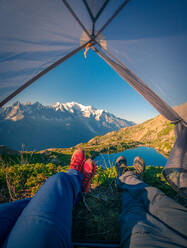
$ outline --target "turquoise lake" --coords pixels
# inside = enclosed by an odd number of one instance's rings
[[[136,156],[141,156],[144,160],[146,165],[157,166],[165,166],[167,160],[164,156],[159,153],[154,149],[149,147],[140,147],[133,149],[129,149],[119,153],[107,154],[102,154],[96,157],[94,160],[97,164],[99,166],[106,167],[110,167],[115,165],[115,162],[118,157],[122,155],[126,157],[128,166],[133,165],[133,161]]]

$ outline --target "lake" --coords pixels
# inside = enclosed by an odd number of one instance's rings
[[[103,167],[110,167],[115,165],[115,162],[118,157],[122,155],[126,157],[128,166],[133,165],[133,161],[136,156],[140,156],[145,160],[145,164],[147,165],[156,166],[165,166],[167,160],[164,156],[159,153],[154,149],[149,147],[137,147],[139,148],[125,150],[122,152],[110,154],[101,154],[94,159],[98,166],[99,165]]]

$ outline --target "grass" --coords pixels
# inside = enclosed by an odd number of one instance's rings
[[[72,232],[73,240],[103,240],[119,242],[119,238],[118,217],[121,211],[121,194],[116,187],[115,180],[117,174],[114,166],[104,169],[105,166],[97,168],[95,177],[93,178],[90,190],[87,194],[84,194],[83,201],[78,202],[73,211],[73,230]],[[5,202],[33,196],[49,176],[62,171],[67,171],[69,162],[74,149],[69,150],[67,149],[51,149],[50,151],[37,153],[39,152],[30,153],[26,152],[17,157],[7,156],[5,160],[1,159],[0,166],[0,182],[1,186],[0,193],[0,202]],[[149,184],[160,189],[170,197],[171,197],[182,204],[186,204],[169,185],[162,175],[162,171],[163,167],[156,167],[146,166],[144,177],[144,181]],[[87,152],[87,157],[93,158],[99,153],[88,149]]]
[[[73,232],[72,232],[74,240],[101,240],[115,242],[119,242],[120,238],[118,222],[118,218],[120,214],[121,210],[121,201],[122,193],[118,191],[117,187],[115,183],[116,176],[116,172],[115,167],[107,168],[108,169],[97,168],[96,175],[93,180],[89,193],[84,196],[84,201],[80,201],[74,209],[73,214]],[[158,188],[164,192],[165,194],[179,202],[184,205],[186,204],[169,185],[165,180],[161,172],[162,172],[163,167],[158,167],[146,166],[145,174],[144,175],[143,180],[150,185]]]

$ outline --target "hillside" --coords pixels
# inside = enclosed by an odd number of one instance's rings
[[[158,116],[145,122],[141,124],[138,124],[134,126],[123,128],[117,131],[110,132],[105,135],[95,137],[87,143],[81,144],[77,146],[86,149],[90,150],[94,150],[98,152],[115,152],[130,148],[134,148],[138,146],[146,146],[155,148],[159,152],[163,154],[167,158],[171,150],[175,141],[174,126],[173,124],[162,116],[158,114]],[[180,106],[175,107],[175,109],[185,121],[187,118],[187,102]]]
[[[103,136],[97,136],[92,139],[87,143],[81,144],[77,146],[86,149],[92,149],[99,152],[115,152],[130,148],[134,148],[138,146],[149,146],[154,148],[158,151],[162,153],[163,155],[167,156],[171,150],[175,140],[174,129],[174,125],[170,124],[171,123],[161,116],[158,116],[153,119],[147,121],[141,124],[131,127],[123,128],[117,131],[110,132]]]

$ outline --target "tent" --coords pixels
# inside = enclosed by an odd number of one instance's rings
[[[187,72],[186,68],[187,62],[187,18],[186,14],[187,6],[187,0],[141,0],[46,0],[34,0],[30,1],[18,0],[1,0],[0,17],[0,103],[1,107],[42,76],[84,48],[91,48],[101,57],[130,85],[137,91],[165,117],[175,125],[177,139],[163,172],[169,183],[185,197],[187,196],[187,120],[171,107],[186,102],[187,98]]]

